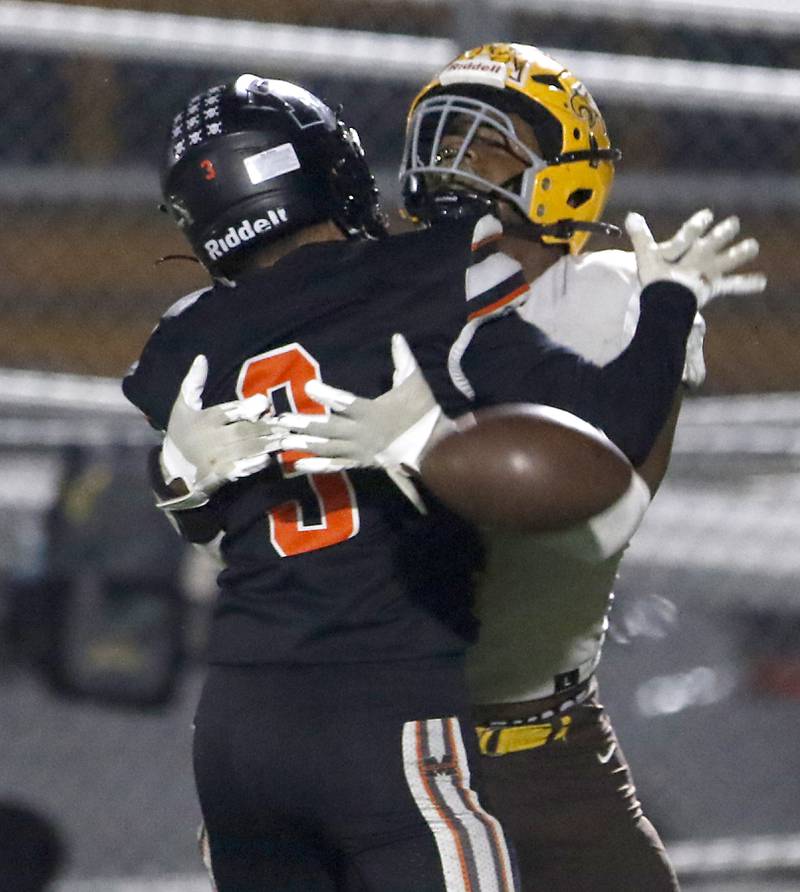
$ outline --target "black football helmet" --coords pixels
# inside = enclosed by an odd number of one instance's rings
[[[386,233],[385,221],[379,205],[378,192],[356,131],[345,124],[334,110],[308,91],[292,83],[242,74],[234,83],[218,85],[192,98],[173,120],[161,177],[164,209],[172,214],[198,257],[214,276],[233,277],[248,254],[254,249],[314,223],[332,219],[347,237],[379,237]]]

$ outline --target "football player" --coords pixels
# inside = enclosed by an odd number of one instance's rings
[[[163,476],[163,500],[191,538],[203,541],[223,529],[224,572],[208,650],[210,664],[195,719],[194,770],[218,892],[267,889],[285,892],[316,890],[511,890],[517,887],[501,829],[481,807],[470,786],[469,757],[476,750],[469,726],[462,653],[474,630],[463,593],[479,551],[468,528],[421,517],[383,473],[300,475],[293,467],[298,455],[284,454],[261,473],[213,490],[255,468],[250,431],[268,460],[269,426],[247,421],[270,406],[315,411],[303,385],[324,375],[347,386],[386,389],[387,341],[398,315],[413,314],[422,300],[405,286],[407,264],[418,258],[414,243],[387,241],[373,180],[354,131],[318,98],[293,84],[246,75],[197,95],[173,121],[163,182],[165,203],[214,278],[214,285],[182,300],[163,316],[122,388],[156,427],[172,434],[154,457],[154,477]],[[206,407],[200,438],[222,418],[227,438],[211,447],[206,463],[183,444],[181,432],[201,399]],[[464,307],[451,298],[429,324],[444,333],[463,328]],[[434,557],[442,549],[462,552],[464,563],[441,573]]]
[[[401,176],[406,210],[415,221],[436,228],[455,218],[491,212],[505,223],[504,250],[516,258],[532,281],[528,297],[514,312],[519,323],[529,322],[594,362],[607,363],[625,351],[648,292],[640,293],[651,265],[664,278],[704,252],[718,253],[719,262],[690,283],[702,304],[721,293],[756,293],[766,286],[761,274],[726,275],[757,254],[753,239],[724,250],[739,230],[733,217],[711,229],[711,211],[696,213],[670,241],[656,246],[640,217],[627,221],[637,254],[619,250],[581,253],[591,232],[609,230],[600,220],[618,155],[611,147],[602,116],[585,87],[561,65],[529,45],[492,44],[463,53],[427,85],[411,104]],[[468,654],[467,666],[481,751],[482,798],[501,821],[516,847],[524,890],[566,890],[677,889],[677,881],[656,831],[642,811],[631,776],[608,717],[598,699],[596,676],[619,564],[632,523],[608,516],[602,545],[589,526],[551,537],[483,533],[488,553],[475,604],[482,632]],[[320,437],[311,447],[320,456],[310,467],[348,467],[365,462],[363,444],[381,414],[358,401],[362,432],[354,421],[347,395],[321,393],[320,399],[351,422],[346,428],[287,420],[291,429]],[[634,457],[640,474],[654,494],[666,470],[681,398],[679,390],[668,418],[648,455]],[[687,388],[701,385],[705,371],[702,352],[703,319],[697,314],[682,380]],[[640,410],[633,402],[627,408],[632,417]]]
[[[284,454],[263,472],[211,493],[223,482],[253,470],[251,429],[266,460],[270,451],[268,427],[241,420],[270,406],[315,409],[303,390],[307,381],[329,374],[349,387],[371,383],[375,394],[385,387],[389,323],[382,297],[415,303],[398,285],[407,245],[388,245],[374,185],[355,132],[315,96],[292,84],[246,75],[197,95],[173,121],[163,179],[165,203],[214,278],[213,286],[186,297],[164,315],[122,386],[155,427],[172,433],[154,459],[154,477],[163,476],[163,497],[190,537],[202,541],[222,529],[225,563],[208,653],[210,665],[195,719],[194,770],[218,892],[267,888],[289,892],[313,890],[513,890],[516,884],[501,828],[480,806],[470,787],[468,756],[475,743],[460,732],[468,717],[462,653],[473,632],[462,590],[478,552],[468,529],[423,520],[382,473],[365,472],[357,486],[346,474],[300,476],[294,469],[295,456]],[[211,424],[226,420],[227,440],[210,448],[207,463],[175,442],[200,398],[207,407],[199,441]],[[439,573],[432,555],[457,546],[466,559],[452,574]],[[463,307],[451,304],[443,330],[462,326]],[[254,396],[242,410],[231,401]],[[347,348],[342,330],[354,333]]]
[[[247,75],[195,97],[174,120],[162,185],[166,202],[215,284],[180,301],[161,320],[124,383],[124,392],[167,437],[153,459],[154,483],[163,489],[161,503],[192,541],[210,541],[221,529],[224,562],[209,649],[210,666],[197,714],[193,763],[219,892],[270,884],[275,889],[509,889],[515,884],[501,828],[479,805],[469,786],[469,757],[476,740],[460,730],[470,720],[462,657],[476,630],[467,603],[482,551],[474,530],[432,505],[426,515],[417,511],[381,471],[302,473],[303,453],[285,451],[274,461],[274,426],[260,414],[293,410],[328,418],[326,406],[308,395],[323,381],[376,398],[386,390],[392,372],[385,347],[392,332],[404,331],[436,396],[431,408],[403,339],[395,339],[395,357],[407,404],[423,411],[410,432],[388,422],[378,433],[392,443],[426,442],[445,421],[471,407],[520,399],[558,404],[604,428],[632,457],[646,456],[664,422],[679,379],[698,297],[673,273],[650,275],[635,336],[617,360],[601,368],[558,346],[511,311],[528,292],[520,264],[494,247],[503,230],[495,217],[464,217],[427,230],[384,238],[374,188],[354,133],[319,100],[294,85]]]

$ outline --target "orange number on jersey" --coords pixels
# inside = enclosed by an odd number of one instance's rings
[[[296,499],[279,505],[268,512],[271,542],[280,556],[291,556],[337,544],[355,535],[359,528],[359,515],[354,492],[348,476],[344,471],[330,474],[311,474],[307,478],[320,507],[320,522],[316,524],[305,524],[301,504]],[[240,372],[237,392],[241,399],[261,392],[269,396],[277,390],[284,388],[293,411],[311,414],[326,414],[328,410],[307,396],[304,384],[313,379],[320,380],[319,363],[299,344],[293,343],[254,357],[245,362]],[[295,461],[310,454],[299,450],[279,454],[283,477],[299,476],[294,468]]]

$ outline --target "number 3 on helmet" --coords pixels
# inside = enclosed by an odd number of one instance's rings
[[[173,117],[161,171],[164,209],[171,213],[197,255],[213,275],[233,278],[252,251],[305,226],[330,219],[350,238],[381,236],[386,230],[378,199],[378,192],[355,130],[347,126],[336,112],[307,90],[288,82],[244,74],[231,83],[217,85],[196,96]]]
[[[414,221],[430,223],[443,216],[455,216],[472,201],[485,211],[490,209],[490,200],[507,202],[535,226],[540,240],[547,244],[566,244],[572,254],[580,253],[592,231],[618,232],[615,227],[599,222],[614,178],[614,163],[622,154],[612,147],[602,115],[584,85],[563,66],[533,46],[517,44],[489,44],[468,51],[451,61],[418,95],[410,106],[401,175],[405,210]],[[521,176],[500,185],[476,175],[464,162],[465,152],[456,153],[441,149],[443,139],[457,123],[466,144],[481,126],[495,129],[512,151],[530,162]],[[531,125],[541,149],[541,157],[522,141],[514,128],[513,113]]]

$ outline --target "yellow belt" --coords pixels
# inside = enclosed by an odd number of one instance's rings
[[[557,717],[554,721],[536,724],[526,724],[502,727],[476,726],[476,730],[480,752],[488,756],[499,756],[540,747],[552,742],[565,740],[572,720],[569,715]]]

